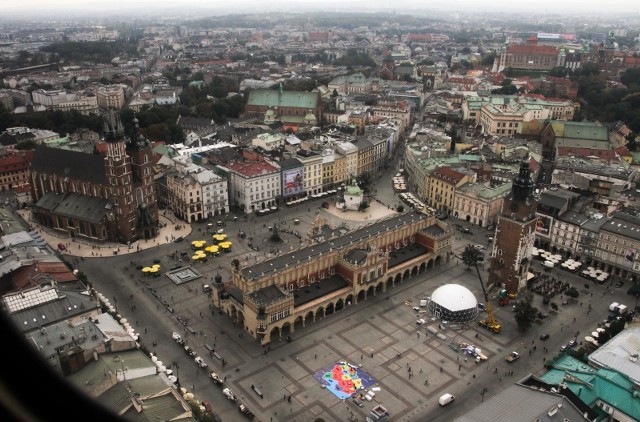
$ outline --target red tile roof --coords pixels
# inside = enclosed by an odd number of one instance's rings
[[[596,157],[599,159],[609,162],[616,160],[616,156],[614,150],[604,150],[585,148],[569,147],[567,146],[557,147],[557,156],[559,157],[574,156],[583,158],[592,157]]]
[[[618,147],[614,150],[619,156],[623,157],[625,156],[629,157],[632,155],[627,147],[623,145]]]
[[[433,35],[431,34],[409,34],[407,38],[410,41],[433,41]]]
[[[277,169],[266,162],[262,161],[252,161],[247,163],[242,163],[238,162],[229,164],[227,167],[231,170],[237,173],[246,177],[254,177],[263,174],[273,173],[277,172]]]
[[[436,170],[432,173],[432,176],[445,182],[449,184],[458,184],[465,176],[465,175],[454,170],[449,167],[443,167]]]

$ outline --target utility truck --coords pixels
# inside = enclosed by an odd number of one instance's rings
[[[519,359],[520,356],[518,352],[514,351],[513,350],[510,354],[505,357],[505,360],[510,363],[515,361],[515,360]]]

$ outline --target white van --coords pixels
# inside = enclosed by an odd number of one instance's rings
[[[441,396],[438,401],[440,406],[444,406],[454,401],[456,399],[455,398],[452,394],[446,393]]]

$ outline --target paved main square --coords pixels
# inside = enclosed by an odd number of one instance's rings
[[[390,411],[393,421],[448,421],[481,403],[480,390],[487,389],[487,398],[524,376],[542,370],[544,359],[551,358],[562,344],[573,336],[573,330],[586,332],[607,314],[606,306],[599,307],[603,293],[610,300],[625,300],[623,292],[617,289],[611,296],[606,286],[592,285],[593,298],[582,288],[585,304],[581,310],[576,304],[565,306],[524,334],[517,332],[511,308],[494,306],[496,317],[503,328],[499,335],[494,335],[475,324],[441,330],[439,322],[412,308],[443,284],[456,283],[469,288],[480,302],[484,302],[477,275],[454,260],[413,277],[387,291],[339,311],[292,333],[290,342],[282,340],[264,348],[228,317],[211,308],[209,296],[200,285],[210,284],[218,274],[227,282],[230,278],[230,262],[237,258],[243,265],[262,261],[282,251],[305,244],[310,229],[321,219],[333,227],[358,228],[394,211],[375,201],[369,212],[344,213],[312,203],[281,210],[268,216],[226,217],[224,229],[233,243],[232,251],[202,262],[191,262],[191,241],[211,238],[206,223],[183,226],[169,214],[161,217],[164,224],[159,238],[130,246],[104,245],[100,247],[38,231],[54,248],[59,242],[68,246],[63,255],[87,275],[95,287],[117,305],[119,313],[134,324],[145,347],[153,350],[163,361],[172,363],[182,385],[202,400],[209,400],[224,421],[235,421],[241,418],[237,408],[171,338],[171,331],[180,331],[189,345],[225,380],[225,384],[263,421],[312,421],[320,417],[327,421],[363,420],[379,402]],[[343,401],[326,389],[313,376],[342,361],[350,363],[375,379],[376,394],[360,408],[349,399]],[[474,235],[456,234],[454,249],[458,254],[467,244],[486,243],[484,229],[471,227]],[[469,343],[480,349],[489,360],[478,364],[458,351],[459,343]],[[165,274],[178,265],[191,268],[199,275],[177,284]],[[145,277],[136,267],[140,265],[153,265],[158,260],[162,273],[161,277]],[[456,405],[442,408],[436,404],[438,397],[446,392],[456,395]],[[268,242],[274,222],[281,229],[284,241],[276,246]],[[523,358],[509,367],[503,356],[512,350],[518,350]],[[538,338],[543,332],[553,334],[546,342],[549,352],[543,352]],[[591,302],[595,306],[589,317],[581,314]],[[535,305],[546,311],[548,307],[535,295]],[[256,395],[251,385],[258,387],[264,396]],[[576,287],[581,288],[585,280],[576,278]],[[419,317],[428,321],[419,327],[416,323]],[[392,192],[386,202],[396,205]],[[182,242],[172,242],[179,237],[185,238]],[[577,322],[572,322],[574,315],[580,316]],[[436,336],[427,330],[438,330]]]

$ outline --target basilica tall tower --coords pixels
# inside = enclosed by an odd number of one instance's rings
[[[514,179],[511,193],[505,199],[502,211],[498,218],[494,245],[492,250],[489,274],[489,285],[504,288],[510,293],[516,294],[526,287],[527,275],[530,266],[531,254],[535,238],[535,230],[537,221],[536,212],[537,203],[533,197],[534,183],[531,176],[529,157],[526,157],[520,164],[519,174]]]

